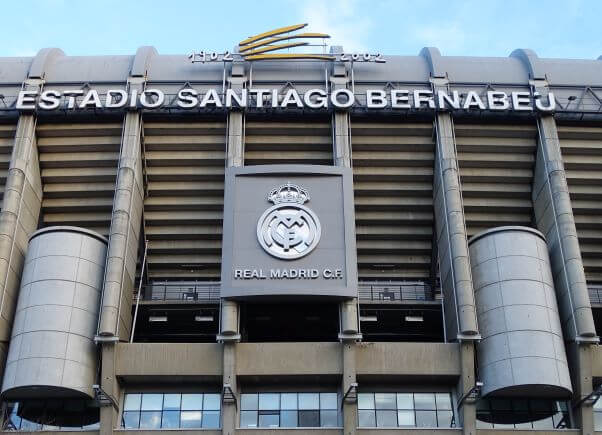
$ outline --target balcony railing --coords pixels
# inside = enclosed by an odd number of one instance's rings
[[[194,302],[219,302],[220,296],[220,282],[199,282],[197,283],[155,283],[143,287],[143,296],[141,299],[147,301],[171,301]]]
[[[435,299],[435,293],[429,284],[420,282],[393,282],[389,283],[377,282],[359,282],[358,296],[360,300],[381,301],[431,301]]]
[[[588,289],[590,301],[591,304],[602,304],[602,285],[590,285],[592,284],[588,285]]]
[[[155,283],[143,286],[142,301],[176,301],[196,303],[214,303],[219,302],[220,294],[220,282],[198,282],[186,283],[169,282],[165,283]],[[380,301],[384,302],[407,301],[433,301],[436,297],[436,293],[429,284],[420,282],[360,282],[358,292],[359,299],[365,301]],[[600,290],[602,298],[602,286]]]

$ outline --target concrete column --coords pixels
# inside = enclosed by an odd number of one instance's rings
[[[537,228],[546,236],[562,324],[566,340],[597,343],[597,339],[576,229],[555,121],[553,115],[542,115],[538,120],[539,139],[532,195]]]
[[[460,353],[462,373],[457,385],[457,397],[459,401],[465,395],[474,387],[476,382],[475,375],[475,346],[473,341],[464,341],[460,343]],[[476,402],[469,400],[465,400],[458,408],[458,413],[456,417],[456,426],[461,426],[463,430],[464,435],[476,435]]]
[[[237,426],[238,418],[238,410],[240,402],[240,395],[237,388],[236,365],[236,342],[231,341],[224,343],[223,354],[223,385],[225,386],[229,385],[232,392],[236,398],[236,402],[222,401],[222,435],[234,435]]]
[[[223,379],[224,391],[227,384],[237,401],[222,400],[222,435],[233,435],[238,425],[238,408],[240,396],[237,386],[236,369],[236,343],[240,342],[239,319],[239,308],[238,301],[222,299],[221,304],[221,319],[218,340],[223,342]],[[240,110],[231,110],[228,114],[228,127],[226,163],[228,167],[239,167],[244,165],[244,112]],[[228,80],[231,89],[240,90],[244,87],[246,80],[243,65],[234,64],[232,68],[231,75]]]
[[[6,183],[3,204],[0,216],[0,375],[3,374],[8,344],[10,338],[19,289],[21,275],[30,235],[37,229],[42,199],[42,191],[35,131],[36,125],[35,114],[24,113],[19,117]],[[27,80],[27,84],[31,86],[38,86],[38,81]]]
[[[591,404],[585,399],[593,390],[592,365],[592,345],[598,342],[596,334],[576,228],[555,120],[552,114],[542,114],[537,121],[539,138],[532,194],[536,224],[538,229],[545,235],[551,262],[555,289],[564,335],[573,389],[573,417],[582,434],[593,434],[593,410]],[[545,97],[548,91],[547,82],[540,80],[532,81],[533,88]]]
[[[434,180],[433,190],[434,202],[434,214],[436,225],[440,278],[444,300],[447,337],[451,340],[473,340],[479,338],[473,285],[470,265],[465,224],[455,140],[451,114],[444,112],[435,114],[436,144]]]
[[[100,408],[100,426],[99,435],[112,435],[115,429],[120,428],[120,423],[119,419],[120,413],[119,406],[121,395],[121,389],[119,384],[115,375],[115,371],[117,347],[115,342],[111,343],[104,343],[102,350],[102,372],[100,382],[101,387],[103,391],[117,406],[105,405]]]
[[[356,375],[356,342],[361,339],[358,316],[358,297],[342,301],[340,305],[341,329],[339,336],[342,342],[343,350],[342,356],[343,364],[342,395],[346,394],[353,385],[357,384]],[[351,139],[349,134],[350,128],[350,119],[347,111],[335,111],[332,116],[333,159],[335,166],[352,168],[352,160]],[[344,435],[355,435],[358,424],[356,391],[347,397],[342,403]],[[344,65],[335,64],[330,79],[332,90],[346,88],[349,82]]]
[[[593,391],[593,375],[592,371],[593,359],[593,351],[592,346],[582,344],[575,342],[571,342],[566,345],[567,356],[571,372],[571,377],[573,389],[573,415],[575,427],[579,427],[583,435],[594,435],[594,418],[593,407],[589,401],[585,400]]]
[[[125,117],[119,163],[111,222],[99,328],[97,335],[116,340],[129,340],[132,325],[131,310],[141,223],[143,208],[143,191],[141,149],[141,115],[138,111],[127,112]]]

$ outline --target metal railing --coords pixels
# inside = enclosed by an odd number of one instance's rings
[[[181,283],[174,282],[156,283],[142,286],[141,301],[165,301],[200,302],[204,303],[213,302],[218,302],[220,298],[220,282],[203,282]],[[420,282],[360,282],[358,288],[358,296],[360,300],[391,302],[398,301],[431,301],[436,299],[437,293],[428,283]],[[600,290],[602,298],[602,286]]]
[[[219,302],[220,296],[220,282],[179,283],[154,283],[142,287],[143,296],[141,300],[150,301],[177,301],[200,302]]]
[[[602,304],[602,285],[594,285],[590,284],[589,286],[588,284],[588,290],[590,302],[592,304]]]
[[[360,282],[358,287],[358,296],[360,300],[383,301],[431,301],[435,299],[435,293],[432,288],[428,283],[420,282],[392,282],[388,283],[378,282]]]

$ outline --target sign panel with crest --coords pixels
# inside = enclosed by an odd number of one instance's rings
[[[350,169],[326,166],[282,165],[264,165],[227,169],[226,176],[222,257],[222,297],[237,298],[266,295],[355,297],[357,293],[357,275],[353,197]]]

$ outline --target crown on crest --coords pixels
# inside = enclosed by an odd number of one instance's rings
[[[303,204],[308,201],[309,201],[310,197],[307,191],[298,185],[288,182],[282,185],[277,188],[272,190],[269,194],[267,200],[275,204],[288,203],[294,203]]]

